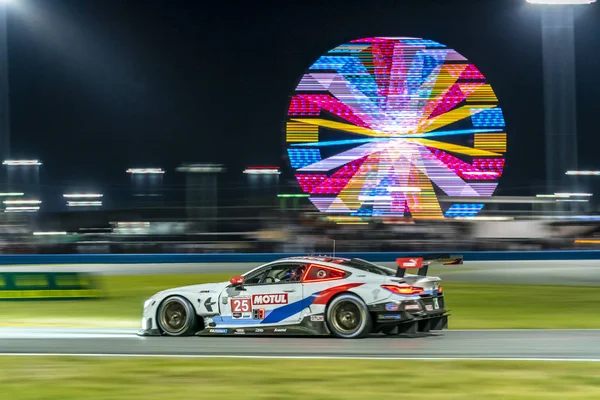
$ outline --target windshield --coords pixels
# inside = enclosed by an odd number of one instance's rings
[[[372,263],[365,260],[355,258],[350,260],[345,260],[339,264],[380,275],[391,276],[395,276],[395,271],[391,269],[381,266]]]

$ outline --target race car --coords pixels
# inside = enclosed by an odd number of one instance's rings
[[[462,264],[462,256],[429,255],[420,257],[398,258],[396,269],[355,258],[351,259],[326,256],[311,256],[284,258],[260,266],[240,276],[233,277],[227,282],[194,285],[161,291],[144,302],[141,336],[190,336],[241,335],[330,335],[341,338],[362,338],[374,333],[393,335],[446,329],[448,325],[448,317],[440,278],[426,275],[431,264]],[[407,274],[406,269],[418,269],[418,275]]]

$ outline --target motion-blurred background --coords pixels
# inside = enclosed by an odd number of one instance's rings
[[[366,4],[359,2],[316,4],[286,2],[266,7],[248,4],[232,9],[226,4],[149,1],[142,6],[134,2],[13,0],[0,6],[0,142],[2,146],[0,244],[1,253],[156,253],[247,252],[330,252],[334,245],[338,251],[477,250],[528,250],[596,248],[599,222],[596,104],[599,88],[596,70],[600,55],[592,50],[598,33],[596,4],[570,7],[533,4],[523,1],[481,2],[414,2]],[[368,83],[351,80],[364,67],[332,66],[327,60],[342,53],[360,60],[359,51],[388,66],[403,60],[407,76],[386,75],[375,95]],[[390,82],[405,82],[407,96],[428,102],[393,106],[421,117],[372,117],[360,102],[393,98]],[[404,42],[427,55],[386,56],[384,45],[358,49],[354,39],[379,35],[422,38]],[[366,161],[354,153],[383,139],[400,146],[400,135],[420,135],[416,147],[393,152],[372,149]],[[354,100],[348,100],[322,82],[327,73],[354,86]],[[419,152],[419,173],[403,167],[401,159],[412,151]],[[342,100],[336,106],[323,104],[321,95]],[[471,115],[458,118],[452,112],[471,106]],[[356,127],[371,126],[375,133],[352,131]],[[422,126],[435,118],[443,122],[427,129]],[[350,154],[344,163],[337,161],[342,154]]]

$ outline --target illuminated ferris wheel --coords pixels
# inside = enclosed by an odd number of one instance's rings
[[[288,156],[298,182],[313,204],[322,212],[366,216],[408,216],[414,218],[441,218],[476,214],[484,204],[440,204],[440,196],[491,196],[496,188],[504,166],[506,147],[505,121],[496,95],[479,70],[456,51],[434,41],[415,38],[396,38],[379,37],[359,39],[334,48],[317,60],[302,77],[291,98],[286,125],[286,139]]]

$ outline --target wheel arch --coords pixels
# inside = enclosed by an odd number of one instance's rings
[[[326,305],[325,310],[325,314],[326,314],[329,307],[333,300],[340,296],[349,294],[355,296],[365,303],[366,306],[368,304],[367,303],[364,298],[357,293],[350,290],[345,290],[345,291],[338,293],[337,293],[329,299]]]

